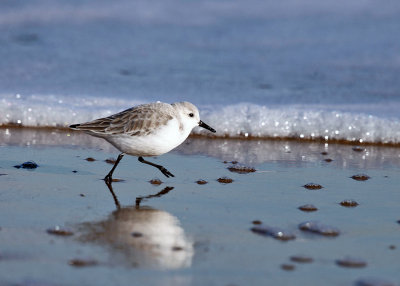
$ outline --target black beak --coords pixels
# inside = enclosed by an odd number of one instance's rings
[[[217,131],[211,127],[200,120],[198,124],[199,126],[204,128],[214,133]]]

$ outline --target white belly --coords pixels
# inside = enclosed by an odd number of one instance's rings
[[[122,152],[134,156],[156,156],[161,155],[170,151],[179,145],[188,137],[189,133],[179,129],[179,123],[175,120],[171,120],[167,125],[163,126],[153,133],[149,135],[141,136],[132,136],[123,134],[117,135],[110,135],[103,137],[109,142]]]

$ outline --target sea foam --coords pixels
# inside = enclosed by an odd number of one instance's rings
[[[242,102],[233,105],[199,106],[202,120],[217,129],[217,136],[239,138],[253,137],[260,138],[283,138],[337,140],[365,143],[383,143],[400,144],[400,122],[395,118],[388,118],[365,114],[355,111],[336,111],[328,106],[309,107],[298,105],[275,105],[271,107]],[[36,95],[26,96],[18,95],[2,95],[0,110],[0,125],[18,125],[28,127],[66,127],[74,123],[84,122],[98,118],[107,116],[144,102],[137,99],[128,100],[98,97],[44,96]],[[192,131],[197,134],[206,135],[209,134],[199,127]]]

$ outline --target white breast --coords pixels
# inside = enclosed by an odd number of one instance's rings
[[[138,136],[132,136],[123,134],[106,137],[104,138],[122,152],[135,156],[157,156],[168,152],[182,143],[188,136],[190,132],[181,129],[178,120],[172,119],[165,125],[159,128],[153,134]]]

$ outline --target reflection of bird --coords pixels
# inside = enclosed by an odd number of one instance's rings
[[[194,253],[193,242],[187,238],[177,218],[167,212],[147,207],[126,207],[114,211],[106,220],[92,223],[84,223],[82,226],[83,235],[79,238],[85,242],[96,242],[110,247],[112,260],[111,262],[117,264],[123,263],[135,267],[139,267],[163,269],[174,269],[190,267]]]
[[[139,161],[158,168],[166,177],[175,176],[162,166],[150,162],[143,159],[146,156],[157,156],[168,152],[178,146],[187,138],[194,127],[199,126],[214,132],[215,130],[200,120],[199,112],[196,106],[188,102],[181,102],[170,104],[157,102],[157,103],[143,104],[105,118],[101,118],[93,121],[80,124],[71,125],[70,128],[84,131],[91,135],[105,139],[122,152],[118,157],[113,167],[104,179],[106,182],[111,183],[113,173],[124,154],[138,156]]]

